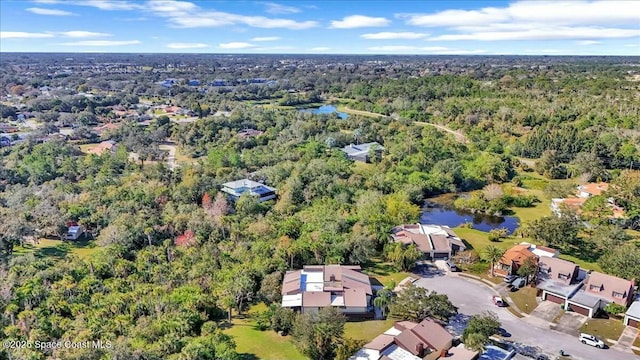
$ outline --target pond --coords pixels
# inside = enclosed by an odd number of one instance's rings
[[[344,120],[348,118],[350,116],[346,113],[338,111],[337,107],[336,107],[332,105],[322,105],[322,106],[315,108],[311,108],[301,109],[298,111],[305,112],[315,114],[331,114],[335,113],[340,119]]]
[[[461,210],[455,209],[444,200],[436,197],[425,202],[420,218],[420,223],[427,224],[434,224],[445,225],[451,227],[456,227],[468,222],[472,223],[472,228],[478,230],[487,232],[493,229],[505,227],[509,232],[509,234],[513,233],[519,226],[519,218],[511,216],[492,216],[484,214],[474,213]]]

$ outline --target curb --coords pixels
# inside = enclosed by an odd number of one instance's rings
[[[459,273],[458,276],[464,277],[478,281],[486,285],[491,288],[491,289],[495,294],[499,295],[504,298],[510,304],[514,304],[513,300],[506,294],[504,295],[495,289],[496,284],[490,282],[482,278],[478,277],[474,275]],[[506,309],[514,315],[519,318],[525,318],[530,316],[530,314],[523,313],[518,307],[510,306]]]

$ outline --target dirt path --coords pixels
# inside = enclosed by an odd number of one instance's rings
[[[158,146],[160,150],[168,151],[169,153],[168,157],[166,159],[167,164],[171,170],[175,170],[177,168],[176,155],[176,146],[171,144],[172,143],[166,143]]]
[[[454,130],[442,125],[430,123],[415,121],[414,120],[414,124],[422,126],[431,126],[443,131],[444,131],[453,135],[458,142],[462,143],[467,144],[470,142],[468,138],[462,133],[458,131]]]

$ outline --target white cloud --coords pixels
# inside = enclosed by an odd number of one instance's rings
[[[599,1],[520,1],[512,3],[507,7],[500,8],[494,7],[489,7],[476,10],[446,10],[430,14],[396,14],[396,17],[405,19],[407,23],[411,25],[433,27],[447,26],[452,27],[474,25],[484,25],[502,22],[533,22],[543,24],[581,25],[588,24],[609,24],[614,23],[620,25],[626,24],[631,25],[637,25],[640,14],[640,2],[601,0]]]
[[[407,24],[417,26],[434,27],[451,26],[474,25],[479,25],[501,21],[509,20],[508,15],[504,9],[492,8],[485,8],[480,10],[447,10],[432,14],[397,14],[396,17],[406,20]]]
[[[54,37],[54,35],[50,33],[38,33],[22,32],[0,31],[0,39],[17,39],[40,38],[49,38]]]
[[[621,38],[626,38],[640,36],[640,29],[597,28],[591,27],[556,27],[552,28],[544,28],[523,30],[503,31],[480,31],[463,34],[447,34],[429,38],[430,41],[458,41],[462,40],[479,41],[497,41],[520,40],[559,40],[592,39]]]
[[[219,44],[219,47],[223,49],[243,49],[255,47],[255,45],[250,43],[244,42],[231,42],[227,43],[223,43]]]
[[[628,47],[640,47],[640,44],[626,44],[623,46]]]
[[[105,37],[112,36],[112,34],[96,32],[84,31],[69,31],[65,32],[60,32],[59,34],[66,37],[75,38],[81,38],[100,37]]]
[[[114,46],[137,45],[142,43],[138,40],[130,40],[120,41],[112,40],[114,41],[108,40],[87,40],[85,41],[81,41],[61,43],[60,45],[67,46],[94,46],[98,47],[105,46],[105,47],[110,46]]]
[[[532,40],[588,40],[612,38],[622,38],[640,36],[640,30],[637,25],[640,18],[640,2],[606,0],[584,1],[516,1],[505,7],[489,7],[473,10],[448,10],[424,14],[395,14],[397,18],[404,19],[407,24],[416,26],[449,28],[450,32],[428,40],[443,41],[469,40],[475,41]]]
[[[578,41],[578,45],[586,46],[602,44],[601,43],[600,41],[588,40],[581,40],[583,41]]]
[[[207,11],[190,2],[180,1],[149,1],[144,9],[158,16],[166,18],[173,27],[182,28],[219,27],[239,24],[259,28],[283,28],[295,30],[307,29],[318,26],[317,21],[297,21],[289,19],[274,18],[270,18],[262,16],[250,16],[217,11]]]
[[[190,49],[205,48],[209,47],[209,45],[202,43],[170,43],[166,45],[167,48],[174,49]]]
[[[380,32],[376,33],[361,34],[361,37],[365,39],[385,40],[406,39],[418,39],[423,38],[429,35],[425,33],[409,32]]]
[[[81,1],[73,1],[74,5],[88,6],[97,8],[101,10],[114,11],[132,10],[139,9],[143,9],[144,5],[122,0],[85,0]]]
[[[301,11],[299,8],[284,5],[271,2],[265,2],[267,3],[262,3],[267,7],[265,11],[272,14],[288,14],[297,13]]]
[[[77,14],[67,11],[56,9],[50,9],[35,7],[30,7],[32,8],[27,8],[24,10],[39,15],[60,16],[72,16]]]
[[[486,53],[486,50],[479,49],[473,50],[457,49],[438,46],[429,47],[425,47],[402,45],[388,45],[382,46],[369,47],[367,50],[380,53],[394,53],[411,54],[422,53],[426,54],[449,55],[481,54]]]
[[[251,41],[258,42],[276,41],[280,39],[280,37],[272,36],[270,37],[255,37],[251,39]]]
[[[366,27],[382,27],[386,26],[390,24],[390,20],[382,17],[372,17],[360,15],[345,16],[342,20],[335,20],[331,22],[330,28],[341,29],[359,28]]]
[[[329,47],[315,47],[308,50],[313,51],[327,51],[332,49]]]

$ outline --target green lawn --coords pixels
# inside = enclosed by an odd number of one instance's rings
[[[64,241],[43,238],[39,240],[38,244],[33,245],[29,244],[25,244],[25,246],[17,246],[14,250],[14,254],[22,254],[33,253],[37,257],[42,257],[49,256],[57,258],[61,258],[70,253],[84,259],[99,249],[97,248],[94,242],[86,240],[70,241],[62,242]]]
[[[97,146],[97,144],[81,144],[83,145],[79,145],[81,152],[87,154],[89,150]]]
[[[625,327],[622,322],[622,320],[616,319],[590,319],[580,328],[580,332],[588,333],[600,338],[604,341],[605,339],[618,340],[623,331]]]
[[[231,326],[223,330],[223,332],[233,337],[237,346],[236,350],[241,355],[241,359],[251,360],[256,359],[267,359],[279,360],[284,359],[299,360],[306,359],[295,347],[290,336],[282,336],[271,330],[259,331],[255,326],[255,322],[252,318],[253,313],[266,310],[266,306],[262,303],[251,308],[248,313],[244,314],[243,318],[238,317],[233,319]]]
[[[402,280],[411,275],[410,273],[397,270],[394,265],[379,258],[373,258],[370,263],[363,265],[363,272],[369,275],[372,279],[372,285],[380,285],[387,286],[392,280],[397,285]]]
[[[453,229],[458,236],[469,244],[474,249],[481,255],[484,248],[485,248],[489,245],[493,245],[503,249],[507,249],[518,243],[523,241],[527,241],[527,239],[512,237],[505,238],[498,242],[493,242],[489,241],[488,237],[488,233],[479,230],[462,227],[457,227]]]
[[[458,236],[469,244],[481,256],[484,249],[489,245],[493,245],[505,250],[513,246],[518,243],[523,242],[535,243],[532,239],[515,237],[511,236],[501,240],[500,242],[492,242],[488,240],[488,233],[473,229],[458,227],[453,229]],[[602,272],[602,270],[597,263],[587,261],[568,255],[560,253],[560,258],[568,260],[578,264],[581,268],[591,270]]]
[[[393,326],[396,320],[394,319],[387,319],[385,320],[375,320],[361,321],[347,322],[345,325],[345,331],[344,336],[354,339],[367,341],[367,343]]]
[[[592,270],[600,272],[604,272],[603,271],[599,265],[595,262],[590,262],[580,259],[576,257],[560,253],[560,258],[571,261],[575,263],[580,266],[581,269]]]
[[[521,312],[529,314],[537,307],[536,299],[536,295],[537,289],[533,288],[527,286],[520,289],[518,291],[509,293],[509,297],[510,297],[512,301],[514,306],[518,308]]]

